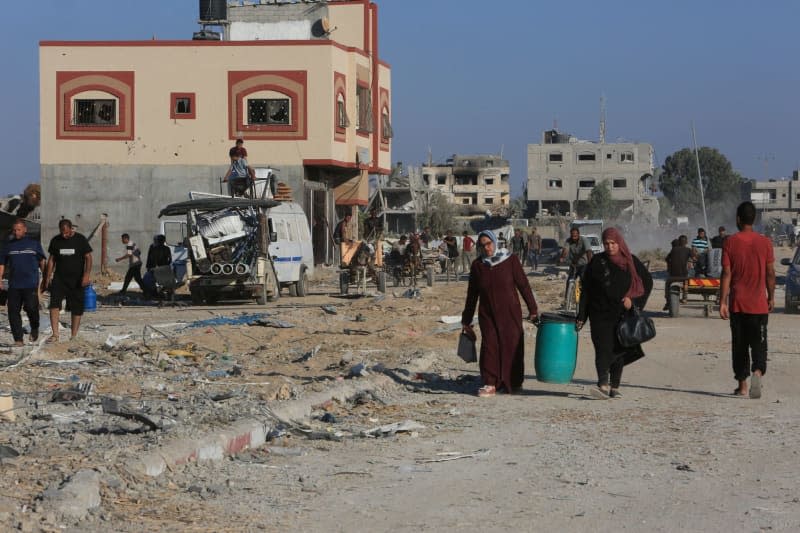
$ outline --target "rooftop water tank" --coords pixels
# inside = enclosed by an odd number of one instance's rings
[[[227,16],[227,0],[199,0],[199,12],[201,21],[206,21],[225,20]]]

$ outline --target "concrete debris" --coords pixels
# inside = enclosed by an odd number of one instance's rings
[[[19,452],[18,452],[13,448],[9,446],[0,444],[0,459],[12,458],[19,456]]]
[[[162,425],[143,413],[124,405],[119,401],[115,399],[107,397],[102,398],[102,408],[104,413],[122,417],[140,422],[148,426],[149,428],[154,430],[161,429]]]
[[[100,488],[100,475],[94,470],[85,469],[77,472],[57,489],[49,489],[42,493],[41,498],[46,504],[51,506],[58,512],[72,518],[83,518],[92,509],[99,507],[101,503]]]
[[[338,314],[338,311],[334,306],[330,305],[325,305],[321,306],[321,308],[324,312],[331,315],[335,315]]]
[[[397,433],[408,433],[426,428],[425,426],[413,420],[408,420],[380,426],[367,430],[362,433],[365,436],[375,437],[393,435]]]
[[[313,349],[305,353],[301,356],[297,358],[292,361],[294,363],[298,363],[305,362],[309,360],[315,356],[319,351],[322,345],[316,345]]]
[[[365,377],[369,375],[369,372],[366,367],[365,363],[360,363],[355,365],[350,369],[349,374],[350,377]]]
[[[71,388],[54,391],[50,399],[50,403],[71,403],[86,399],[86,397],[92,394],[94,389],[94,384],[90,382],[78,383]]]
[[[195,321],[185,325],[183,329],[199,328],[203,327],[229,325],[247,325],[257,321],[265,319],[271,315],[268,313],[256,313],[254,314],[244,314],[232,317],[227,317],[221,316],[209,319]]]
[[[14,402],[13,397],[9,394],[2,394],[0,397],[0,420],[2,420],[10,422],[14,422],[16,419],[14,408]]]

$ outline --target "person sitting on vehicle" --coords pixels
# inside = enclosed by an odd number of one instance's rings
[[[705,230],[702,228],[698,228],[697,235],[693,240],[691,244],[694,253],[696,257],[695,264],[695,276],[705,276],[707,272],[708,262],[708,256],[709,242],[707,238]]]
[[[688,238],[683,234],[679,238],[672,241],[672,247],[666,258],[667,269],[668,277],[665,283],[665,305],[663,309],[665,311],[669,310],[670,287],[673,282],[679,281],[682,283],[680,303],[685,303],[688,286],[688,266],[692,258],[692,250],[687,246]]]
[[[370,214],[368,218],[364,221],[364,239],[369,242],[376,242],[382,239],[381,238],[383,233],[383,222],[377,215],[377,207],[372,207],[369,212]]]
[[[254,171],[249,167],[246,159],[241,156],[238,149],[235,147],[230,149],[229,154],[231,164],[222,182],[229,183],[229,189],[232,196],[246,196],[253,179]]]

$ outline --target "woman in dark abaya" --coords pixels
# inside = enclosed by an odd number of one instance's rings
[[[607,228],[602,234],[604,252],[593,256],[582,277],[582,287],[576,326],[579,330],[588,318],[591,322],[591,337],[595,350],[595,363],[598,376],[597,389],[591,389],[592,396],[603,399],[621,397],[619,389],[624,366],[645,356],[640,345],[630,348],[621,347],[616,333],[617,325],[624,312],[632,307],[643,309],[652,289],[652,277],[647,269],[638,258],[631,253],[620,231],[615,228]]]
[[[487,230],[480,233],[477,240],[478,259],[472,262],[465,305],[462,315],[462,331],[474,339],[475,335],[471,323],[479,300],[479,321],[482,337],[479,362],[482,384],[477,394],[482,397],[494,396],[498,392],[515,392],[521,388],[524,378],[524,339],[521,308],[517,291],[521,294],[528,309],[528,320],[535,321],[537,317],[537,305],[525,274],[518,258],[503,248],[498,249],[497,239],[492,231]]]

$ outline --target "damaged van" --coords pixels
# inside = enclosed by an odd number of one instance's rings
[[[279,205],[276,200],[221,197],[208,197],[170,204],[160,211],[159,217],[186,215],[187,276],[193,305],[204,303],[212,305],[221,299],[254,299],[261,305],[280,296],[280,286],[274,262],[271,256],[270,242],[277,239],[275,232],[270,231],[267,216],[268,210]]]

